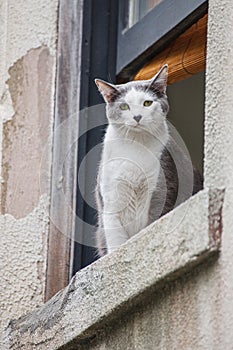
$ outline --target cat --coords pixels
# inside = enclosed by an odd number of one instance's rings
[[[124,84],[114,85],[99,79],[94,80],[106,104],[106,113],[108,121],[108,125],[104,139],[102,155],[97,178],[97,184],[95,194],[98,213],[98,226],[96,234],[96,244],[99,257],[111,252],[148,225],[177,206],[177,202],[180,175],[177,170],[177,165],[169,150],[176,149],[171,147],[172,142],[166,117],[169,110],[169,106],[166,92],[168,73],[168,65],[164,65],[156,75],[151,80],[131,81]],[[195,168],[191,166],[191,192],[184,194],[178,204],[202,188],[202,178]],[[180,167],[184,173],[188,156],[183,155],[178,157],[181,161]]]

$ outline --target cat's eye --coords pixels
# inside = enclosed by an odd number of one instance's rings
[[[153,101],[147,100],[145,101],[144,101],[143,105],[146,107],[148,107],[152,105]]]
[[[121,110],[128,110],[129,109],[129,105],[126,103],[121,103],[119,107],[120,107]]]

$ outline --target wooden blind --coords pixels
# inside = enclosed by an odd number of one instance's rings
[[[171,84],[189,77],[205,69],[206,55],[207,22],[208,16],[207,14],[193,25],[175,40],[163,51],[142,68],[135,77],[135,80],[143,80],[150,79],[161,67],[163,65],[167,63],[169,66],[169,73],[168,84]]]

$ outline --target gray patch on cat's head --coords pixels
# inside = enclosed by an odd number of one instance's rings
[[[166,92],[167,85],[168,71],[168,66],[167,64],[162,67],[158,73],[149,80],[140,81],[136,82],[138,83],[138,88],[145,89],[143,90],[148,92],[148,91],[152,93],[152,96],[156,97],[157,99],[160,103],[164,114],[167,115],[167,114],[169,110],[169,106],[167,97]]]

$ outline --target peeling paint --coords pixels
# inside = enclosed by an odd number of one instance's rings
[[[20,0],[16,2],[13,0],[2,0],[0,3],[0,45],[1,49],[0,62],[0,169],[2,169],[2,135],[3,123],[11,120],[16,113],[13,106],[10,93],[6,81],[9,80],[9,68],[14,66],[18,61],[29,53],[32,49],[36,49],[45,46],[49,49],[50,55],[55,59],[56,55],[57,37],[58,0],[49,1],[43,0],[39,1],[35,0]],[[0,172],[0,180],[2,183],[2,175]]]
[[[49,168],[48,164],[42,164],[44,146],[47,144],[51,133],[50,126],[50,113],[52,100],[51,95],[52,89],[54,60],[51,56],[48,47],[42,47],[37,49],[32,49],[9,69],[9,74],[10,78],[7,82],[11,96],[15,112],[14,117],[3,124],[3,138],[2,151],[3,155],[2,164],[2,180],[1,210],[2,214],[8,213],[17,218],[27,216],[38,203],[42,190],[40,186],[40,179],[41,173],[46,174],[47,167],[47,183],[49,179]]]
[[[1,212],[0,219],[0,259],[1,263],[0,274],[0,308],[1,312],[0,325],[0,333],[12,317],[18,317],[42,304],[44,299],[49,223],[50,190],[54,104],[57,34],[58,0],[20,0],[16,2],[12,0],[0,0],[0,49],[1,53],[0,66],[0,205]]]
[[[55,57],[56,53],[57,37],[57,24],[58,0],[49,1],[43,0],[39,1],[35,0],[20,0],[16,2],[13,0],[2,0],[0,3],[0,45],[1,49],[0,64],[0,132],[2,128],[2,123],[11,119],[15,113],[8,88],[5,82],[9,79],[8,69],[14,66],[15,64],[20,58],[25,56],[31,49],[43,46],[49,47],[50,55]],[[1,159],[2,155],[1,150],[1,132],[0,135],[0,169],[1,167]]]
[[[41,46],[47,46],[54,57],[56,55],[57,23],[58,0],[49,1],[45,0],[38,1],[36,0],[19,0],[16,2],[13,0],[2,0],[0,3],[0,33],[1,53],[2,64],[5,68],[13,66],[18,59],[24,56],[33,48],[37,48]],[[3,69],[0,73],[0,79],[3,83],[8,79],[7,70]],[[2,89],[0,89],[0,95],[2,95]]]
[[[0,208],[4,215],[0,215],[0,259],[1,263],[0,274],[0,330],[4,327],[10,318],[21,315],[42,304],[44,299],[47,252],[49,214],[51,169],[52,145],[52,135],[54,104],[57,36],[58,0],[47,1],[27,0],[1,0],[0,5],[0,46],[1,50],[0,61],[0,165],[1,199]]]
[[[0,100],[0,113],[1,119],[3,123],[8,121],[12,119],[15,113],[12,102],[10,94],[8,89],[4,91],[2,96]]]

